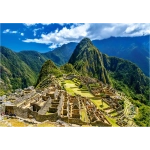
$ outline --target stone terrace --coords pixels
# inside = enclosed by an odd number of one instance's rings
[[[19,90],[17,96],[14,94],[10,95],[8,100],[13,98],[13,104],[11,109],[13,113],[14,113],[18,116],[24,118],[34,118],[38,121],[42,122],[46,120],[55,121],[59,119],[63,120],[61,121],[70,122],[68,123],[83,125],[88,123],[81,120],[81,109],[85,108],[86,111],[91,124],[93,125],[102,126],[111,126],[111,125],[100,110],[98,110],[94,104],[88,99],[79,95],[73,96],[69,95],[66,91],[60,89],[60,88],[59,84],[55,82],[51,82],[48,87],[44,88],[41,90],[36,90],[32,87],[27,88],[23,90]],[[7,107],[5,105],[5,112],[7,111]],[[91,82],[93,81],[88,81]]]

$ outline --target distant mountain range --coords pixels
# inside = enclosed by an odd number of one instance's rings
[[[139,67],[141,68],[141,69],[145,74],[145,75],[149,76],[149,67],[150,57],[149,52],[150,46],[149,48],[150,42],[150,37],[148,34],[147,36],[131,37],[111,37],[107,39],[100,40],[96,40],[92,41],[93,43],[101,52],[106,54],[110,56],[114,56],[128,60],[134,63]]]

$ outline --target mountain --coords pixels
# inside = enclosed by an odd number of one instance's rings
[[[35,78],[35,74],[30,67],[19,58],[15,52],[11,51],[11,50],[4,47],[0,47],[0,55],[1,59],[0,64],[0,68],[1,84],[0,89],[1,87],[1,95],[8,91],[11,91],[13,89],[22,88],[26,87],[30,85],[33,85],[36,80]]]
[[[44,57],[41,53],[34,51],[22,51],[17,53],[16,53],[22,61],[24,61],[36,74],[39,73],[40,70],[43,64],[43,63],[48,59]]]
[[[99,51],[92,43],[89,38],[84,38],[77,46],[74,51],[69,61],[69,63],[73,65],[77,71],[78,71],[83,75],[89,75],[89,76],[97,78],[105,83],[109,83],[110,82],[108,77],[107,72],[104,66],[102,59],[102,55]]]
[[[75,48],[77,44],[78,43],[70,42],[72,43],[65,44],[60,47],[57,48],[52,51],[50,51],[46,53],[42,53],[42,54],[45,58],[50,59],[54,62],[59,66],[64,64],[67,63]]]
[[[55,75],[57,77],[61,76],[63,74],[61,72],[54,63],[55,62],[50,61],[52,60],[47,60],[43,65],[40,71],[37,81],[36,86],[46,78],[50,75]]]
[[[0,54],[1,58],[0,67],[0,73],[1,77],[0,82],[0,88],[2,89],[0,93],[0,95],[2,95],[7,92],[18,88],[22,88],[26,87],[30,85],[34,85],[36,82],[41,68],[44,62],[50,59],[54,61],[54,63],[58,66],[65,64],[68,60],[74,49],[77,44],[75,43],[68,43],[70,44],[65,44],[60,47],[55,49],[55,50],[45,53],[41,53],[34,51],[25,51],[15,52],[3,46],[0,46]]]
[[[70,61],[79,72],[84,75],[89,75],[93,77],[97,77],[105,83],[111,83],[119,89],[120,88],[126,92],[126,93],[136,97],[141,97],[142,92],[149,94],[148,88],[145,88],[149,82],[148,78],[143,77],[143,73],[141,71],[137,71],[138,69],[134,72],[135,76],[130,73],[130,77],[131,83],[126,83],[129,82],[128,78],[126,79],[124,74],[125,68],[121,73],[121,69],[117,70],[117,74],[106,62],[111,62],[117,59],[116,57],[112,57],[112,58],[104,56],[98,49],[93,46],[97,44],[97,48],[101,47],[100,51],[105,51],[111,55],[115,54],[119,57],[126,57],[134,58],[139,63],[138,67],[141,63],[141,68],[147,72],[148,72],[148,65],[147,60],[149,60],[148,50],[149,44],[148,39],[147,41],[148,36],[144,36],[142,37],[134,37],[132,38],[128,37],[122,38],[124,37],[117,37],[119,38],[112,37],[108,39],[100,40],[93,41],[94,45],[90,43],[89,47],[85,47],[84,43],[79,46],[75,43],[71,43],[65,44],[60,47],[55,49],[52,51],[45,53],[41,53],[34,51],[22,51],[18,53],[14,52],[11,50],[4,47],[0,47],[1,51],[1,61],[0,65],[1,71],[1,76],[0,85],[3,89],[3,91],[8,91],[5,89],[12,89],[25,87],[29,85],[33,85],[38,78],[38,74],[43,64],[46,60],[50,59],[58,66],[62,65],[69,61]],[[118,63],[116,63],[116,70],[121,64],[127,63],[122,60],[124,59],[119,59]],[[68,65],[67,67],[61,68],[63,73],[71,70],[71,66]],[[72,58],[70,58],[75,48],[78,53],[79,50],[80,55],[78,56],[74,53]],[[127,71],[131,70],[137,67],[133,67],[133,65],[130,61],[132,67],[128,66]],[[142,84],[144,86],[140,86],[143,79],[144,82]],[[130,84],[134,86],[131,86],[132,90],[130,90]],[[89,50],[94,48],[94,51]],[[137,81],[141,81],[138,84]],[[146,80],[147,84],[144,84]],[[141,80],[136,80],[140,78]],[[133,63],[133,59],[131,60]],[[111,66],[114,64],[112,63]],[[88,49],[88,51],[85,50]]]
[[[72,64],[67,63],[63,65],[60,67],[61,72],[65,74],[70,74],[75,73],[73,74],[78,74],[78,72],[77,72]]]
[[[114,57],[110,57],[106,55],[101,53],[92,43],[89,38],[84,38],[76,47],[69,61],[74,67],[75,69],[83,75],[86,75],[97,78],[105,83],[107,83],[111,84],[117,89],[118,89],[131,96],[135,99],[140,99],[140,101],[146,104],[149,103],[149,92],[150,94],[149,86],[149,82],[150,82],[149,78],[145,76],[141,69],[136,66],[136,65],[129,61]]]
[[[133,37],[111,37],[106,39],[100,40],[94,40],[92,41],[95,46],[99,49],[101,50],[101,52],[106,54],[110,56],[113,56],[121,58],[128,60],[129,60],[137,65],[145,74],[145,75],[150,76],[149,71],[149,60],[150,62],[149,53],[149,43],[150,45],[149,35],[145,36]]]

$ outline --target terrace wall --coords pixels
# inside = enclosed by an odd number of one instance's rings
[[[24,109],[14,106],[14,113],[18,116],[24,118],[28,118],[28,109]]]
[[[107,124],[103,122],[99,121],[94,121],[96,122],[92,122],[91,125],[96,126],[107,127],[111,127],[112,125],[111,124]]]
[[[57,113],[46,115],[41,115],[36,112],[34,112],[29,109],[29,114],[33,116],[37,121],[42,122],[48,120],[54,122],[56,122],[58,119],[59,118]]]
[[[82,121],[78,118],[69,118],[69,123],[74,124],[83,125],[87,125],[87,123]],[[61,118],[61,120],[67,123],[68,123],[68,117],[63,117],[65,118]]]

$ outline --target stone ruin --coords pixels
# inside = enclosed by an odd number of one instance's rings
[[[29,119],[35,118],[35,120],[42,122],[46,120],[49,120],[53,122],[57,121],[59,119],[68,123],[83,125],[88,123],[81,120],[81,112],[80,114],[81,109],[85,108],[87,114],[90,121],[90,124],[94,125],[103,126],[111,126],[111,125],[100,110],[98,110],[94,104],[88,99],[79,95],[73,96],[69,95],[66,91],[60,89],[60,88],[59,84],[55,82],[51,82],[48,87],[47,87],[42,90],[35,90],[34,87],[26,88],[23,90],[17,91],[18,95],[13,94],[6,99],[9,100],[13,99],[13,105],[5,105],[5,114],[6,112],[11,113],[13,113],[18,116],[24,118],[31,118]]]

